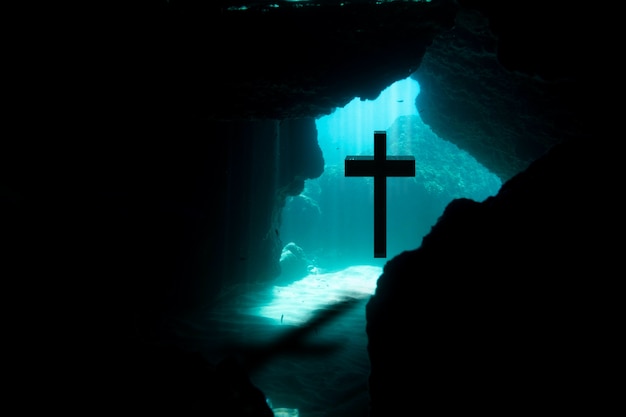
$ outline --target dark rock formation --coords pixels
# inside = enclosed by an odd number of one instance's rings
[[[84,410],[92,404],[106,402],[106,409],[124,407],[135,410],[149,397],[157,402],[145,404],[145,412],[156,412],[163,399],[163,407],[177,408],[184,416],[193,414],[186,401],[197,401],[202,389],[205,398],[218,404],[202,404],[204,414],[221,409],[223,398],[209,384],[221,384],[193,367],[204,366],[201,361],[186,362],[183,351],[175,350],[164,355],[159,343],[167,317],[202,312],[223,290],[242,289],[252,284],[272,282],[280,272],[280,211],[287,196],[300,192],[305,179],[321,175],[324,161],[317,143],[313,118],[280,121],[204,122],[154,120],[141,134],[156,141],[105,143],[95,152],[47,152],[48,160],[26,150],[10,163],[17,169],[10,177],[3,209],[5,226],[2,238],[7,244],[7,275],[19,312],[12,320],[16,325],[15,354],[26,362],[18,375],[37,375],[39,387],[23,393],[55,406]],[[74,398],[61,397],[54,387],[61,375],[65,375]],[[159,390],[170,392],[172,398],[164,399]],[[172,380],[183,378],[184,384],[176,387]],[[193,394],[183,388],[194,386]]]
[[[457,15],[454,28],[437,38],[429,48],[415,76],[420,81],[421,91],[416,103],[422,119],[439,135],[471,153],[477,160],[505,180],[520,172],[554,145],[568,138],[591,133],[592,128],[589,119],[590,86],[594,82],[591,58],[582,59],[583,55],[592,54],[590,44],[595,35],[572,27],[578,21],[581,27],[590,27],[586,6],[566,7],[562,4],[547,4],[541,2],[532,7],[533,2],[503,3],[479,1],[464,1]]]
[[[591,412],[604,405],[606,393],[613,390],[609,376],[615,359],[616,293],[618,284],[612,271],[617,267],[606,233],[614,226],[610,209],[587,193],[605,173],[601,169],[601,155],[590,154],[582,141],[559,145],[504,185],[498,195],[482,203],[461,199],[450,204],[418,250],[408,251],[388,262],[378,282],[376,293],[367,305],[367,327],[371,365],[370,390],[373,416],[397,415],[409,409],[425,412],[455,413],[464,410],[479,410],[483,412],[547,410],[587,410]],[[588,160],[598,171],[592,173],[579,167],[580,158]]]
[[[71,286],[75,277],[84,277],[86,284],[100,287],[85,302],[109,299],[118,301],[115,309],[123,312],[185,310],[204,306],[225,287],[272,281],[280,272],[278,262],[283,244],[279,238],[280,211],[287,197],[300,193],[305,179],[318,177],[323,172],[323,160],[316,138],[314,119],[292,119],[279,121],[169,123],[156,121],[145,127],[144,135],[163,139],[149,144],[132,142],[104,146],[96,152],[83,155],[50,153],[51,160],[22,161],[33,170],[11,183],[16,194],[13,201],[20,226],[40,237],[42,246],[50,248],[39,255],[48,262],[47,266],[63,268],[66,272],[55,285],[65,281]],[[72,170],[67,172],[54,166]]]
[[[280,258],[280,263],[281,273],[280,278],[281,282],[290,283],[306,276],[309,272],[308,268],[309,264],[308,260],[302,248],[301,248],[291,241],[282,250]]]

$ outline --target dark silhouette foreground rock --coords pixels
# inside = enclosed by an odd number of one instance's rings
[[[560,145],[505,184],[498,195],[480,203],[465,199],[455,200],[447,208],[419,249],[405,252],[387,263],[374,295],[367,305],[367,327],[371,365],[370,390],[373,417],[399,415],[413,409],[417,413],[498,412],[527,412],[586,411],[592,413],[607,405],[607,397],[615,390],[609,377],[617,360],[615,340],[618,323],[615,298],[619,284],[613,271],[618,268],[609,236],[615,221],[609,204],[592,192],[606,176],[599,159],[577,141]],[[594,169],[581,169],[579,162],[584,155]]]

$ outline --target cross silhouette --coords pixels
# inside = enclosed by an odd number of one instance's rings
[[[345,161],[345,177],[374,177],[374,258],[386,258],[386,181],[387,177],[401,177],[415,176],[415,158],[412,156],[386,156],[386,131],[374,131],[374,138],[375,143],[374,152],[374,156],[346,156]]]

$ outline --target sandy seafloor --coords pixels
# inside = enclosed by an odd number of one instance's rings
[[[313,274],[290,284],[250,289],[224,296],[221,301],[198,322],[187,324],[188,342],[199,347],[210,360],[218,361],[225,356],[234,354],[245,360],[254,359],[257,366],[251,367],[250,376],[252,382],[264,392],[275,411],[275,417],[368,417],[368,388],[369,364],[365,326],[365,306],[375,289],[376,281],[382,272],[379,266],[353,266],[340,271]],[[302,325],[322,310],[346,298],[350,300],[342,310],[327,323],[308,327]],[[301,332],[302,336],[296,339],[295,345],[279,341],[286,336]]]

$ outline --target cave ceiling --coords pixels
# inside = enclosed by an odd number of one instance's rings
[[[123,51],[134,69],[122,76],[131,77],[138,104],[148,111],[218,120],[281,119],[299,117],[318,117],[350,102],[353,98],[374,99],[387,85],[414,74],[422,88],[417,105],[423,120],[443,138],[470,152],[482,163],[506,181],[557,143],[570,138],[588,135],[583,108],[590,65],[584,55],[593,48],[593,32],[580,30],[579,21],[587,19],[587,8],[560,2],[500,2],[488,1],[374,2],[370,1],[248,2],[243,1],[201,2],[172,0],[153,7],[139,22],[129,18]]]
[[[69,19],[71,23],[51,40],[44,39],[42,49],[52,46],[51,56],[40,59],[49,66],[45,81],[51,108],[57,107],[55,96],[73,94],[73,110],[87,118],[106,113],[106,118],[144,120],[181,119],[233,121],[319,117],[349,103],[354,98],[373,99],[391,83],[414,75],[422,85],[416,104],[423,120],[441,137],[472,153],[476,159],[506,181],[558,142],[590,135],[595,122],[589,119],[588,103],[596,94],[591,81],[597,74],[598,64],[593,56],[599,36],[593,29],[587,5],[556,0],[550,1],[501,2],[486,0],[378,1],[227,1],[165,0],[146,4],[89,8],[89,19]],[[48,64],[65,58],[71,63],[58,67]],[[90,102],[91,109],[81,108],[80,101]],[[53,22],[54,30],[65,26]]]

